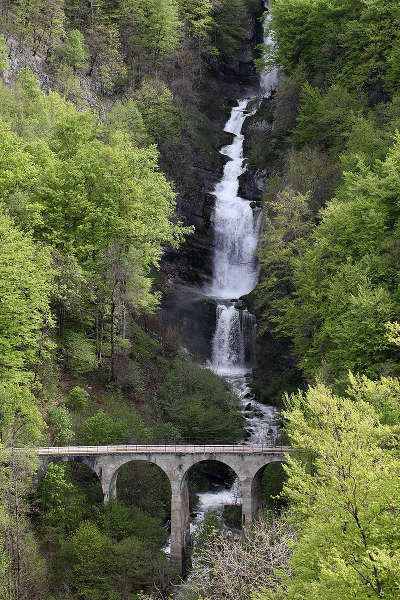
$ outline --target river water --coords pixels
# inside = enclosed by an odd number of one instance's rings
[[[207,366],[226,380],[240,400],[247,436],[245,443],[256,443],[273,444],[278,434],[276,408],[256,402],[251,391],[251,376],[255,363],[255,344],[257,328],[256,319],[239,300],[255,288],[258,281],[258,266],[256,256],[262,217],[260,208],[251,208],[251,202],[239,196],[239,177],[247,170],[243,154],[244,136],[242,132],[244,122],[257,106],[257,101],[269,96],[278,84],[277,70],[266,71],[260,75],[260,89],[253,95],[239,99],[223,129],[233,136],[232,143],[222,148],[219,152],[228,158],[223,174],[214,191],[215,205],[212,221],[214,232],[213,276],[211,283],[203,292],[217,302],[217,317],[211,352],[211,358]],[[203,520],[206,513],[212,511],[222,514],[225,505],[240,503],[240,490],[235,482],[232,487],[217,485],[207,492],[199,494],[191,526],[193,532]],[[268,13],[264,22],[265,44],[270,46],[273,42],[269,29],[270,18]]]

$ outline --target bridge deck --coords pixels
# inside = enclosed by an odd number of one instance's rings
[[[38,449],[39,456],[53,455],[84,455],[123,454],[127,453],[134,454],[234,454],[244,454],[248,455],[261,454],[267,455],[269,454],[286,453],[290,451],[290,446],[244,445],[235,444],[217,445],[164,444],[166,445],[119,445],[97,446],[76,446],[54,447],[43,447]]]

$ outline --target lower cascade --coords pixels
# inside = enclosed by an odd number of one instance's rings
[[[235,374],[239,375],[243,375],[255,364],[255,347],[256,319],[247,309],[243,310],[239,310],[233,305],[218,304],[216,313],[217,319],[216,329],[213,340],[211,365],[213,370],[218,374],[229,377]]]

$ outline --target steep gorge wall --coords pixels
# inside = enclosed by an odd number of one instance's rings
[[[179,342],[200,360],[208,359],[211,345],[211,337],[215,328],[215,303],[203,296],[201,289],[211,276],[212,266],[213,234],[211,220],[215,199],[212,192],[221,175],[226,161],[218,151],[221,147],[230,143],[233,137],[223,131],[229,112],[239,97],[255,91],[260,83],[254,65],[255,49],[262,40],[262,25],[260,20],[264,11],[264,4],[261,0],[254,5],[254,10],[249,17],[243,44],[229,64],[225,64],[218,72],[210,72],[204,80],[200,94],[202,109],[215,128],[213,142],[212,156],[195,156],[191,170],[191,188],[178,197],[178,214],[186,224],[194,226],[194,232],[179,251],[167,253],[163,266],[164,279],[163,283],[164,295],[161,317],[165,328],[170,330],[170,334],[179,338]]]

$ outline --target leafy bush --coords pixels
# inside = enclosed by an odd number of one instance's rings
[[[119,500],[130,506],[134,505],[140,508],[141,510],[163,522],[170,518],[171,500],[171,488],[169,480],[167,476],[160,468],[153,464],[139,461],[134,461],[122,466],[118,473],[117,486],[117,495]]]
[[[75,436],[72,425],[72,420],[71,415],[67,407],[63,405],[60,405],[50,411],[48,420],[52,431],[54,443],[62,445],[67,444],[73,440]]]
[[[65,577],[78,596],[87,600],[107,600],[111,591],[109,573],[113,567],[112,541],[108,536],[100,531],[94,523],[85,520],[80,525],[75,534],[62,545],[62,557],[65,563]]]
[[[161,519],[150,515],[145,512],[140,508],[134,505],[128,506],[119,501],[112,500],[105,506],[105,510],[99,515],[98,522],[99,527],[114,539],[120,541],[126,537],[134,535],[143,541],[155,548],[160,548],[166,543],[168,534],[166,529],[162,525]]]
[[[68,368],[76,375],[83,375],[94,371],[97,367],[97,360],[94,342],[88,338],[83,332],[73,331],[68,331],[65,335],[65,350]]]
[[[49,527],[57,529],[61,535],[75,530],[79,525],[85,514],[86,498],[73,484],[71,476],[71,466],[67,463],[51,463],[40,481],[38,489],[38,495],[41,509],[40,524],[43,528]]]
[[[78,29],[72,29],[67,35],[64,43],[59,52],[66,64],[75,70],[82,71],[88,67],[88,50],[84,40],[83,34]]]
[[[123,422],[115,419],[108,415],[103,410],[99,410],[96,414],[86,419],[83,426],[83,431],[85,443],[89,445],[103,445],[123,443],[126,438],[126,428]]]
[[[69,391],[68,396],[68,405],[74,410],[78,411],[82,411],[87,408],[89,397],[89,393],[83,388],[79,386],[75,386]]]
[[[161,405],[170,421],[177,427],[183,439],[189,440],[222,442],[237,440],[243,435],[237,399],[220,378],[207,369],[203,369],[186,358],[177,357],[160,388],[159,392]]]

